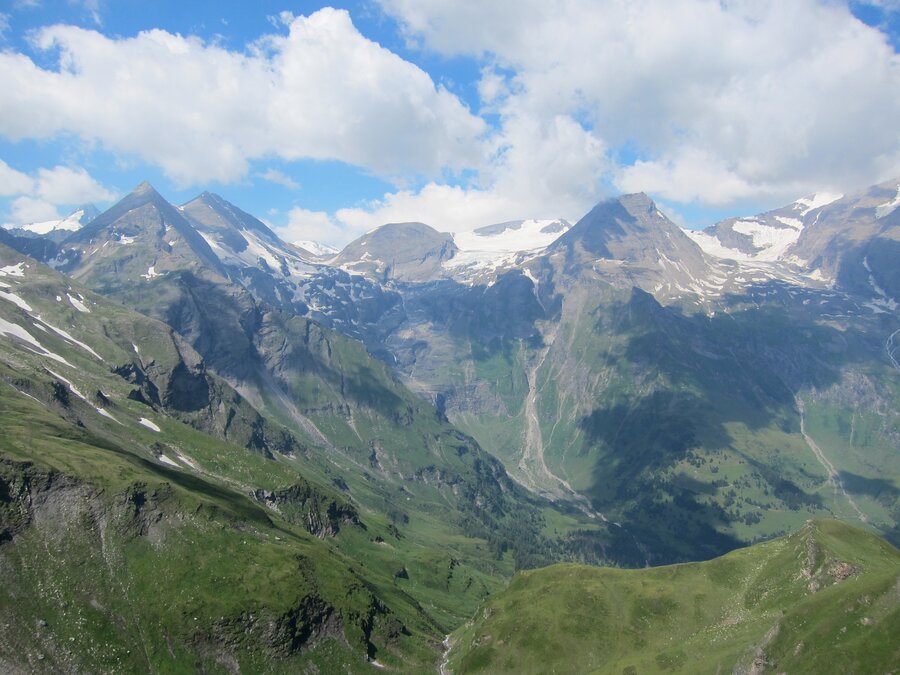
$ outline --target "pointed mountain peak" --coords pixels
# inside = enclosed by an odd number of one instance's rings
[[[659,210],[654,201],[646,193],[640,192],[615,197],[599,203],[574,226],[565,236],[576,238],[584,237],[591,232],[602,233],[604,238],[613,237],[621,237],[633,234],[651,231],[660,231],[676,227]]]
[[[130,195],[157,195],[159,194],[153,186],[147,180],[143,181],[131,191]]]
[[[78,220],[81,225],[85,225],[100,215],[100,212],[93,203],[86,203],[81,205],[80,205],[70,214],[70,218],[79,213]]]
[[[189,217],[200,231],[208,232],[230,230],[235,233],[242,231],[254,231],[272,242],[280,243],[280,239],[272,230],[256,217],[244,211],[219,195],[208,191],[205,191],[192,200],[184,204],[180,207],[183,213]],[[233,236],[235,245],[241,247],[239,240]]]
[[[624,207],[631,212],[633,211],[637,212],[653,210],[657,208],[655,202],[644,192],[632,193],[619,196],[616,200]]]
[[[551,245],[549,252],[565,251],[571,260],[586,263],[599,259],[623,261],[651,270],[658,270],[661,260],[676,261],[695,271],[696,277],[705,266],[700,248],[677,226],[663,214],[649,196],[642,192],[619,196],[597,204],[594,208]]]
[[[218,194],[208,191],[204,191],[193,200],[190,201],[198,201],[210,205],[216,205],[228,202]]]
[[[111,208],[111,210],[119,208],[133,209],[151,203],[162,209],[173,208],[163,196],[147,181],[143,181]]]

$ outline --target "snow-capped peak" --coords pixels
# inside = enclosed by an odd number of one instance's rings
[[[329,245],[309,240],[296,240],[291,242],[292,244],[301,248],[317,256],[323,257],[327,257],[335,255],[338,253],[338,249]]]
[[[898,184],[896,196],[891,201],[883,203],[876,208],[876,218],[880,219],[883,218],[895,210],[900,204],[900,184]]]
[[[79,207],[64,218],[56,220],[30,223],[18,226],[13,226],[7,225],[7,229],[20,229],[38,235],[45,235],[55,231],[76,231],[91,221],[98,213],[97,209],[92,204]]]
[[[813,210],[828,205],[842,198],[843,194],[824,192],[818,192],[810,196],[799,199],[793,205],[796,210],[799,210],[801,217]]]

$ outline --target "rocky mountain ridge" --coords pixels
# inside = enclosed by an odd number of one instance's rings
[[[687,233],[669,220],[645,194],[627,195],[599,204],[573,226],[563,221],[514,221],[451,236],[419,223],[391,224],[365,235],[328,261],[284,242],[258,220],[208,192],[179,208],[156,208],[193,230],[193,235],[166,241],[166,223],[150,228],[164,234],[120,260],[131,239],[113,228],[91,243],[84,232],[71,236],[55,265],[173,326],[251,401],[260,402],[266,389],[252,372],[282,379],[288,399],[298,366],[285,381],[282,357],[261,356],[277,346],[298,316],[360,341],[408,386],[502,460],[513,478],[546,497],[626,520],[657,508],[637,498],[646,479],[644,494],[687,495],[685,518],[699,527],[690,537],[718,542],[702,556],[725,550],[739,539],[785,531],[780,519],[758,520],[749,501],[737,510],[712,473],[704,477],[701,492],[683,491],[685,470],[694,463],[749,454],[762,470],[741,471],[735,480],[755,482],[780,505],[797,504],[770,473],[772,443],[791,445],[792,489],[806,495],[838,480],[833,458],[848,456],[844,446],[830,448],[820,464],[799,432],[801,402],[826,401],[856,421],[861,382],[878,410],[890,410],[897,334],[895,278],[897,212],[889,208],[894,188],[890,182],[855,196],[805,199],[754,219],[729,219],[706,233]],[[886,451],[896,436],[896,416],[887,413],[868,422],[881,426],[873,451],[880,469],[897,474]],[[628,479],[636,491],[630,497],[600,485],[599,473],[607,461],[624,468],[639,450],[650,454],[622,475],[604,468],[610,480]],[[99,220],[123,226],[149,192],[143,187]],[[888,530],[895,526],[896,492],[881,492],[869,509]],[[838,492],[837,501],[809,496],[791,521],[849,505]],[[873,476],[857,457],[843,468],[846,474]],[[624,415],[645,426],[613,431],[616,416]],[[279,398],[280,415],[304,418]],[[710,396],[717,402],[701,413],[698,405]],[[672,428],[692,430],[674,443]],[[775,236],[790,231],[789,245]],[[210,305],[229,309],[210,315]]]

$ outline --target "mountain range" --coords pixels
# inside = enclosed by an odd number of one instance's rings
[[[810,519],[839,518],[900,542],[900,180],[850,196],[814,195],[759,216],[728,219],[700,233],[679,228],[644,194],[625,195],[599,204],[577,222],[521,219],[450,235],[422,223],[385,224],[334,253],[313,243],[289,244],[258,219],[208,191],[176,207],[145,182],[105,212],[41,232],[0,231],[0,555],[0,666],[11,672],[143,669],[292,672],[304,668],[366,670],[374,665],[413,671],[437,665],[444,636],[458,629],[446,662],[458,670],[516,670],[500,647],[483,650],[491,607],[528,602],[529,583],[517,582],[478,611],[485,621],[463,624],[518,571],[561,561],[634,567],[711,559],[748,544],[806,531],[739,559],[741,588],[761,587],[755,571],[774,550],[807,545]],[[894,569],[867,543],[860,559],[832,554],[855,570]],[[735,664],[764,637],[750,631],[736,637],[721,658]],[[771,594],[798,612],[811,605],[786,578]],[[896,601],[870,617],[882,633],[899,617]],[[579,568],[564,583],[609,585]],[[614,667],[645,668],[626,648]],[[864,535],[821,524],[832,540]],[[768,605],[751,622],[757,628],[772,620]],[[698,626],[720,610],[710,604]],[[675,657],[659,646],[656,662]]]

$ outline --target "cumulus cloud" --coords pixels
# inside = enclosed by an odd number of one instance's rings
[[[21,196],[13,200],[10,206],[11,226],[36,222],[43,222],[57,220],[62,217],[57,207],[41,199],[27,196]]]
[[[291,242],[306,241],[313,241],[328,244],[344,245],[358,234],[353,229],[337,221],[325,212],[308,210],[300,207],[294,207],[288,213],[287,224],[273,228],[281,239]]]
[[[5,227],[12,227],[33,222],[55,220],[61,217],[60,208],[91,202],[108,202],[116,199],[116,194],[103,186],[81,167],[71,167],[60,165],[50,168],[40,168],[32,176],[19,171],[0,160],[0,196],[13,197],[9,205],[9,220]]]
[[[113,200],[116,195],[101,185],[81,167],[74,168],[63,166],[57,166],[51,169],[42,168],[37,171],[35,194],[46,201],[55,204],[75,204],[98,201],[105,202]]]
[[[34,184],[34,180],[26,174],[14,169],[0,158],[0,196],[8,197],[32,191]]]
[[[35,50],[58,54],[57,68],[44,68],[24,54],[8,51],[0,55],[0,133],[10,139],[49,138],[67,133],[100,143],[114,151],[136,155],[163,168],[167,175],[184,184],[233,181],[247,174],[249,162],[262,157],[338,159],[384,176],[406,173],[429,175],[470,166],[481,157],[480,140],[486,125],[449,92],[434,84],[427,73],[358,33],[347,12],[326,8],[307,17],[282,15],[288,33],[264,36],[246,53],[231,51],[198,39],[152,29],[130,38],[111,38],[94,31],[63,25],[44,28],[32,37]]]
[[[282,172],[274,168],[270,168],[265,171],[256,174],[261,178],[269,182],[283,186],[291,190],[297,190],[300,186],[294,179]]]
[[[407,34],[425,48],[449,55],[463,54],[486,60],[513,74],[506,83],[493,67],[484,69],[479,90],[486,104],[494,105],[498,92],[507,92],[501,108],[543,120],[561,117],[579,121],[600,147],[611,150],[610,180],[621,190],[656,190],[670,199],[722,204],[745,198],[790,197],[823,187],[854,187],[900,173],[900,141],[895,120],[900,119],[900,62],[883,33],[856,20],[844,4],[822,1],[762,2],[683,0],[586,0],[459,3],[454,0],[380,0],[385,10],[399,20]]]

